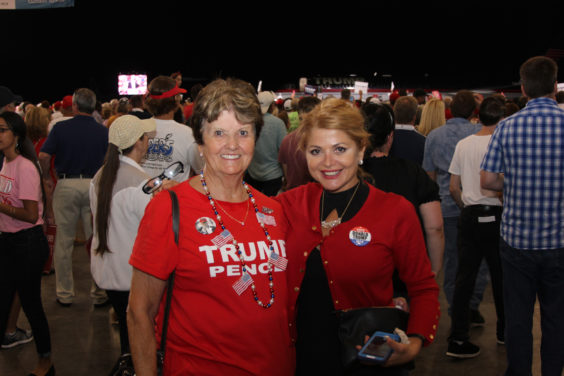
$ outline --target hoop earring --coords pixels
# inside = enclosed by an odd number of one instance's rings
[[[358,164],[361,166],[363,165],[363,160],[361,160],[363,159],[359,160]]]

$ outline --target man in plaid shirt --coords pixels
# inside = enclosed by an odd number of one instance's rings
[[[481,166],[481,188],[503,191],[504,206],[501,225],[500,252],[502,261],[506,325],[507,367],[506,375],[530,375],[532,362],[532,318],[537,294],[540,303],[542,336],[541,357],[543,375],[561,375],[564,365],[564,157],[564,111],[558,107],[555,97],[557,90],[557,64],[552,60],[543,56],[530,58],[521,66],[520,73],[523,92],[530,100],[523,110],[500,122],[493,135]]]

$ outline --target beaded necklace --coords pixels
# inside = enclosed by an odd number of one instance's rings
[[[269,233],[263,222],[259,218],[259,211],[252,193],[245,181],[241,182],[254,208],[257,220],[264,232],[266,237],[270,252],[268,266],[268,274],[270,294],[270,299],[268,303],[263,303],[258,297],[254,281],[249,273],[248,273],[244,255],[239,247],[237,242],[226,228],[216,207],[213,199],[208,189],[204,176],[203,169],[200,174],[201,183],[204,191],[209,201],[218,222],[222,230],[221,238],[225,240],[232,240],[232,243],[235,247],[241,265],[242,275],[239,280],[234,283],[233,287],[239,295],[250,285],[253,294],[253,298],[261,308],[267,309],[271,307],[274,302],[274,291],[273,274],[274,266],[284,270],[286,266],[287,260],[275,252],[271,238]]]

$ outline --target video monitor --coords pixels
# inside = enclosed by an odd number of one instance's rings
[[[119,74],[118,77],[118,91],[119,95],[142,95],[146,93],[147,87],[147,75],[143,74],[129,74],[131,75],[123,74]]]

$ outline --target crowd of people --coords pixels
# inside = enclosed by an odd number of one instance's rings
[[[542,336],[541,357],[543,375],[561,375],[564,365],[564,321],[558,318],[564,307],[564,129],[564,93],[557,91],[557,65],[549,58],[535,57],[524,62],[520,69],[523,97],[514,99],[462,90],[447,99],[420,89],[410,93],[397,89],[385,100],[375,97],[355,100],[347,88],[338,96],[277,99],[271,91],[257,92],[249,83],[236,79],[217,79],[204,86],[194,84],[186,100],[181,73],[153,78],[145,95],[100,102],[93,91],[82,87],[54,104],[26,102],[8,88],[0,85],[0,331],[5,349],[35,341],[39,361],[30,375],[55,375],[48,319],[42,307],[41,277],[54,269],[59,309],[72,309],[75,294],[72,259],[78,221],[82,223],[90,256],[92,304],[97,307],[111,304],[119,327],[120,353],[111,375],[132,364],[137,375],[157,375],[160,342],[165,342],[162,369],[164,375],[409,375],[422,348],[434,342],[440,315],[438,276],[440,272],[451,324],[446,356],[461,359],[479,356],[480,348],[470,341],[470,326],[486,324],[478,308],[490,279],[497,313],[496,342],[507,347],[507,375],[529,375],[532,367],[532,312],[537,296],[540,304]],[[380,317],[385,345],[392,353],[378,364],[358,360],[355,355],[371,337],[374,327],[355,340],[351,361],[344,318],[361,311]],[[16,325],[22,309],[32,329],[26,331]],[[46,235],[49,223],[57,228],[51,248]],[[390,318],[407,317],[404,323],[385,325]],[[180,221],[175,221],[175,203],[169,191],[176,197]]]

